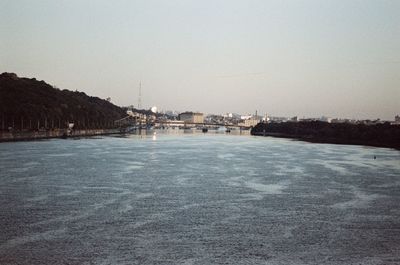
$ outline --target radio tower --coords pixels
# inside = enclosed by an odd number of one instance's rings
[[[138,104],[138,109],[141,109],[142,108],[141,95],[141,81],[139,84],[139,89]]]

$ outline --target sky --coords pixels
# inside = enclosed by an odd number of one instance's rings
[[[121,0],[117,1],[59,0],[0,0],[0,72],[13,72],[22,77],[34,77],[63,89],[78,90],[102,98],[110,97],[114,104],[124,106],[138,104],[139,82],[142,82],[142,104],[146,109],[156,105],[160,110],[195,111],[220,114],[230,112],[243,114],[256,112],[276,116],[318,117],[322,116],[348,118],[393,120],[395,115],[400,113],[400,1],[372,0],[203,0],[199,1],[183,0]]]

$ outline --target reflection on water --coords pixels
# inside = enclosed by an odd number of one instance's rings
[[[399,264],[400,234],[400,209],[398,203],[400,195],[400,152],[389,149],[341,145],[315,144],[276,138],[248,136],[234,131],[230,134],[176,129],[164,131],[143,131],[139,134],[111,137],[8,143],[0,143],[0,264]]]

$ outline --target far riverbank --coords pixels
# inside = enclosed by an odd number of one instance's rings
[[[257,136],[267,136],[285,138],[290,138],[309,142],[318,143],[343,144],[352,145],[361,145],[379,147],[392,148],[400,150],[400,126],[387,124],[368,125],[358,124],[335,124],[317,121],[310,122],[297,122],[275,123],[259,123],[251,130],[251,134]]]

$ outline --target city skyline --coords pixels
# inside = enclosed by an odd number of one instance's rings
[[[36,3],[25,1],[4,1],[0,2],[2,40],[0,47],[0,72],[14,72],[19,76],[34,77],[63,89],[78,90],[102,98],[111,97],[113,103],[120,106],[137,105],[140,81],[142,85],[142,104],[145,109],[155,105],[162,109],[201,111],[205,113],[253,113],[256,109],[261,114],[267,113],[276,116],[325,117],[393,120],[395,115],[399,114],[400,82],[400,57],[397,50],[400,45],[400,3],[395,1],[259,1],[119,1],[115,3],[104,1],[43,1]]]

